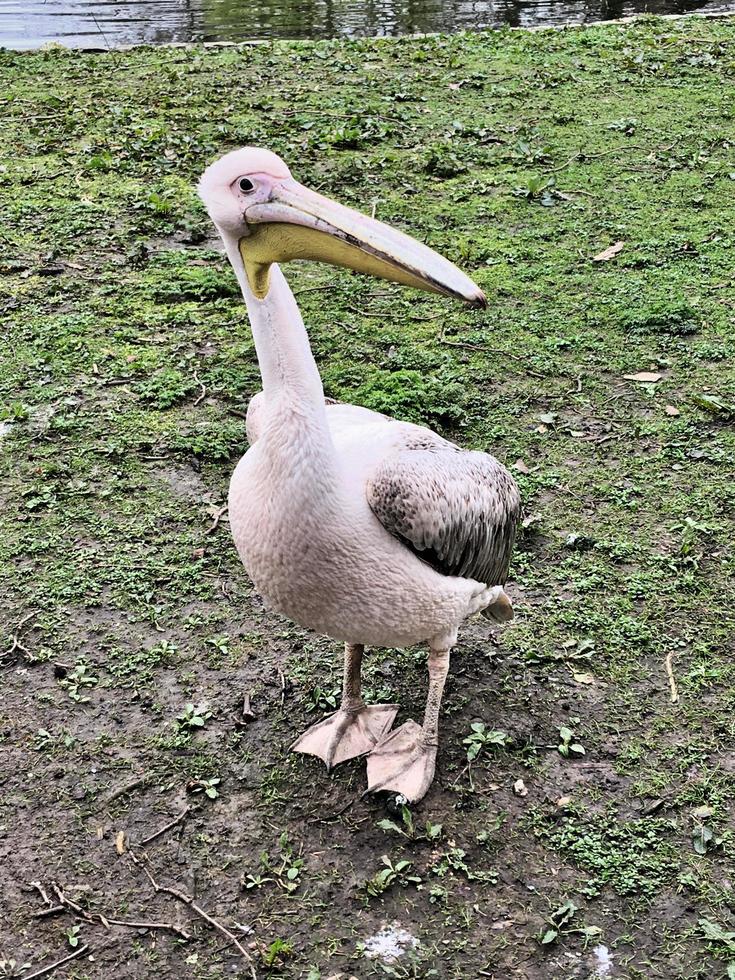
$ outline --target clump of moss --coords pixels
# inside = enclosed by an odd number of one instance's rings
[[[560,823],[552,825],[544,823],[534,828],[534,833],[546,844],[569,858],[579,867],[592,876],[582,890],[589,895],[596,895],[608,884],[620,895],[652,899],[670,879],[674,865],[675,850],[669,839],[672,829],[670,823],[661,819],[644,818],[621,822],[610,814],[599,816],[586,818],[576,815],[565,816]]]
[[[137,392],[154,408],[159,409],[169,408],[182,400],[196,387],[192,378],[185,377],[179,370],[172,368],[163,368],[144,381],[140,382],[136,387]]]
[[[626,331],[638,334],[661,334],[677,336],[687,336],[697,333],[700,327],[699,319],[696,311],[686,300],[670,301],[662,300],[631,310],[623,316],[622,325]]]
[[[402,420],[420,424],[457,425],[463,418],[464,391],[459,384],[425,376],[418,371],[406,369],[391,372],[383,369],[373,369],[369,376],[357,390],[353,397],[354,403]]]

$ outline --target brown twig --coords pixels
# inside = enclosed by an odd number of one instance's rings
[[[193,402],[194,407],[198,406],[205,397],[207,392],[205,385],[201,381],[195,371],[193,376],[196,383],[200,385],[201,389],[200,395],[195,399],[194,404]]]
[[[103,802],[103,806],[108,806],[117,799],[140,786],[145,785],[148,781],[148,776],[142,776],[129,783],[123,785],[111,793]]]
[[[647,148],[636,144],[626,145],[615,147],[595,153],[587,153],[583,151],[578,151],[563,164],[547,172],[556,173],[565,169],[573,163],[579,160],[592,159],[613,153],[622,152],[633,149],[644,150]]]
[[[11,641],[12,641],[10,649],[3,655],[3,659],[8,658],[18,649],[22,651],[24,654],[29,655],[29,651],[22,644],[18,638],[18,635],[25,624],[36,616],[37,612],[33,611],[20,620],[11,636]]]
[[[139,846],[144,846],[155,840],[162,835],[182,822],[194,808],[191,806],[187,806],[182,813],[155,832],[139,842]]]
[[[169,931],[187,941],[192,938],[185,930],[171,923],[165,922],[142,920],[122,920],[106,916],[99,912],[88,912],[77,903],[67,897],[62,889],[55,881],[51,886],[57,897],[60,904],[47,909],[34,917],[42,917],[61,910],[71,911],[79,917],[90,923],[103,925],[108,929],[112,926],[118,926],[127,928],[159,930]],[[46,902],[52,904],[39,882],[31,882],[32,886],[39,890]]]
[[[48,907],[38,912],[34,913],[33,918],[43,918],[62,913],[68,910],[64,905],[59,904],[53,905],[53,904]]]
[[[218,508],[214,515],[213,523],[206,529],[205,534],[210,534],[214,532],[218,526],[222,517],[228,508],[228,504],[226,504],[219,508]]]
[[[191,935],[182,928],[171,923],[145,920],[138,921],[128,920],[119,920],[111,918],[107,920],[109,924],[128,928],[158,930],[169,931],[187,941],[191,940]]]
[[[388,311],[378,312],[372,312],[366,311],[351,307],[347,307],[349,311],[355,314],[369,318],[377,318],[386,319],[389,315]]]
[[[31,887],[39,892],[44,902],[49,906],[53,905],[53,903],[45,890],[42,885],[39,881],[33,881],[29,883]]]
[[[86,953],[89,949],[88,945],[84,944],[66,956],[31,974],[24,975],[24,980],[34,980],[52,972],[73,959]]]
[[[192,897],[176,888],[160,885],[154,877],[144,862],[131,851],[129,851],[130,856],[136,866],[142,869],[148,878],[156,894],[161,893],[168,894],[186,905],[201,918],[223,935],[234,945],[249,965],[251,977],[257,980],[257,976],[252,957],[242,945],[236,936],[216,919],[207,913],[202,907],[198,905]]]
[[[673,651],[670,651],[665,658],[665,666],[669,682],[671,697],[670,699],[672,704],[679,702],[679,695],[676,680],[674,676],[672,660],[673,656]]]
[[[89,913],[77,903],[67,897],[61,887],[56,882],[52,882],[51,887],[57,897],[60,904],[67,908],[72,910],[78,916],[89,922],[100,922],[107,928],[109,928],[109,923],[106,917],[100,913]]]
[[[329,284],[306,287],[297,291],[292,292],[295,297],[302,295],[306,293],[327,290],[331,289],[336,288],[336,283],[329,283]]]
[[[34,914],[33,918],[41,918],[56,914],[65,911],[65,906],[61,904],[54,904],[39,881],[33,881],[29,883],[31,887],[39,892],[43,900],[46,904],[47,908]]]
[[[438,343],[454,347],[466,349],[482,353],[497,354],[518,361],[523,362],[527,361],[525,357],[503,349],[492,347],[482,344],[476,344],[460,341],[453,341],[446,338],[443,332],[436,338]],[[545,376],[526,366],[526,372],[531,375],[540,378]]]

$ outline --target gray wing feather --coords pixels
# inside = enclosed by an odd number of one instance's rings
[[[472,578],[489,586],[505,584],[520,511],[520,498],[517,486],[509,473],[494,457],[481,452],[465,451],[437,437],[435,442],[428,439],[415,446],[406,445],[387,458],[367,483],[367,497],[373,512],[387,530],[444,575]]]

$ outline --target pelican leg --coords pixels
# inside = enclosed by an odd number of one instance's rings
[[[317,756],[325,762],[328,770],[339,763],[369,753],[390,729],[400,705],[384,704],[367,706],[362,699],[360,673],[364,646],[346,644],[342,701],[338,710],[311,727],[292,744],[291,750]]]
[[[368,789],[372,792],[388,790],[404,795],[410,802],[418,802],[427,792],[434,778],[438,741],[439,712],[450,659],[450,650],[431,650],[429,657],[429,686],[423,726],[411,720],[402,725],[383,740],[367,758]]]

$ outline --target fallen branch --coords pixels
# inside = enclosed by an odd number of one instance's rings
[[[214,515],[213,523],[206,529],[205,534],[210,534],[214,532],[218,526],[222,517],[228,509],[228,504],[226,504],[217,509]]]
[[[54,904],[39,881],[33,881],[29,883],[33,889],[37,890],[40,894],[47,907],[39,912],[34,913],[34,918],[42,918],[60,913],[66,910],[64,904]]]
[[[73,959],[86,953],[89,949],[89,945],[85,944],[61,959],[31,974],[24,975],[24,980],[34,980],[45,975],[49,974]]]
[[[3,655],[3,659],[10,658],[15,651],[19,649],[28,656],[29,652],[25,646],[23,646],[18,637],[18,635],[25,624],[36,616],[37,612],[33,611],[20,620],[11,636],[11,648]]]
[[[563,164],[548,171],[550,173],[557,173],[565,169],[577,160],[594,159],[606,155],[621,152],[626,152],[629,150],[644,150],[648,148],[635,144],[629,144],[611,148],[595,153],[586,153],[583,151],[578,151]]]
[[[495,354],[522,362],[526,361],[525,357],[508,351],[503,349],[492,347],[482,344],[476,344],[460,341],[453,341],[446,338],[443,332],[436,338],[438,343],[450,346],[474,351],[482,353]],[[526,368],[527,373],[536,377],[544,377],[543,375],[527,367]]]
[[[677,703],[679,700],[679,696],[676,681],[674,676],[672,660],[673,656],[673,651],[670,651],[665,658],[665,666],[668,678],[671,695],[671,703]]]
[[[187,806],[182,813],[155,832],[142,840],[138,842],[141,847],[152,842],[162,835],[182,822],[194,808],[191,806]]]
[[[55,893],[60,904],[71,910],[78,916],[91,923],[98,922],[109,928],[109,922],[105,916],[100,913],[89,913],[77,903],[67,897],[61,887],[55,882],[51,882],[51,888]]]
[[[327,284],[311,286],[312,287],[306,287],[297,291],[294,291],[293,295],[296,297],[307,293],[326,290],[336,288],[336,284],[332,283]]]
[[[148,782],[148,776],[142,776],[129,783],[123,785],[111,793],[104,801],[102,805],[107,806],[122,796],[143,785]]]
[[[184,940],[188,941],[192,938],[184,929],[171,923],[163,922],[142,920],[140,921],[126,920],[108,919],[109,924],[128,928],[158,930],[170,931]]]
[[[200,385],[201,391],[200,395],[195,399],[194,404],[193,402],[194,407],[198,406],[205,397],[207,392],[206,387],[199,378],[195,371],[193,376],[196,383]]]
[[[249,965],[250,973],[253,980],[258,980],[252,957],[242,945],[236,936],[195,902],[193,897],[175,888],[161,885],[155,879],[143,860],[137,857],[134,852],[129,851],[130,858],[136,866],[142,869],[148,878],[156,894],[161,893],[168,894],[186,905],[201,918],[227,938],[232,945],[234,945]]]
[[[57,897],[59,904],[54,906],[40,882],[31,882],[32,887],[37,889],[49,907],[36,914],[34,918],[40,918],[63,911],[70,911],[78,917],[90,923],[103,925],[109,929],[112,925],[126,928],[160,930],[170,931],[181,938],[188,941],[192,938],[185,930],[171,923],[166,922],[143,920],[122,920],[106,916],[99,912],[88,912],[77,903],[67,897],[61,887],[54,881],[51,886]]]

